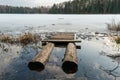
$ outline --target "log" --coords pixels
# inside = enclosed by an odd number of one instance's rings
[[[54,44],[53,43],[49,43],[45,46],[44,47],[40,53],[39,53],[33,58],[31,62],[29,62],[28,66],[30,70],[38,71],[42,71],[44,69],[47,62],[48,61],[52,51],[53,51],[54,47]]]
[[[77,72],[78,68],[78,64],[77,66],[78,62],[76,51],[76,47],[74,43],[68,43],[67,47],[63,60],[62,68],[65,73],[70,74]]]

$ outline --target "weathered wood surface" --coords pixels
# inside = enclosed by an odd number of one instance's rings
[[[62,40],[64,39],[60,40],[53,40],[49,39],[51,40],[42,40],[42,42],[81,42],[81,40]]]
[[[64,48],[68,47],[66,46],[68,45],[55,45],[55,47]],[[76,44],[76,49],[81,49],[81,46],[77,45]]]
[[[67,40],[73,40],[74,38],[74,34],[72,33],[61,33],[57,34],[53,36],[51,36],[50,40],[64,40],[62,39]]]
[[[41,41],[42,43],[42,45],[47,44],[49,42],[51,42],[55,44],[55,46],[56,46],[60,45],[58,46],[63,45],[67,45],[69,43],[81,42],[81,40],[77,40],[74,33],[70,33],[62,32],[63,33],[58,33],[52,36],[48,39],[45,39]]]
[[[81,42],[81,40],[76,40],[75,38],[75,34],[73,33],[60,33],[56,34],[52,36],[50,37],[52,38],[46,39],[45,39],[41,41],[43,46],[49,42],[51,42],[55,44],[55,47],[58,46],[56,47],[61,46],[65,46],[65,48],[67,44],[70,43]]]
[[[63,71],[69,74],[71,73],[75,73],[78,69],[78,64],[77,66],[78,62],[76,51],[76,47],[74,43],[69,43],[67,46],[67,48],[64,56],[63,61],[62,67]]]
[[[49,43],[45,46],[44,47],[41,52],[36,55],[32,60],[33,61],[29,62],[28,67],[32,70],[38,71],[42,71],[45,67],[45,65],[48,60],[50,56],[52,51],[53,51],[54,47],[54,44],[53,43]]]

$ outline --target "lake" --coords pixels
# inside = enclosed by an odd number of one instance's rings
[[[119,63],[120,61],[120,57],[114,58],[109,57],[103,54],[105,53],[109,53],[113,54],[115,53],[119,53],[118,48],[110,39],[108,35],[107,36],[103,35],[103,33],[107,34],[108,31],[106,27],[106,23],[111,23],[114,18],[116,22],[120,22],[120,15],[62,15],[56,14],[58,15],[46,14],[0,14],[0,32],[10,34],[14,34],[12,35],[18,34],[29,31],[32,33],[36,33],[51,32],[76,32],[77,36],[83,41],[81,43],[77,43],[75,44],[81,46],[81,49],[77,49],[78,65],[78,70],[76,73],[70,74],[65,73],[61,68],[62,64],[62,60],[64,56],[65,52],[65,48],[55,47],[49,60],[46,65],[44,70],[40,72],[34,71],[29,70],[28,65],[29,61],[31,61],[34,56],[41,50],[39,47],[40,43],[36,44],[30,44],[26,46],[22,46],[19,44],[12,44],[0,43],[0,80],[120,80],[120,67]],[[96,35],[95,32],[99,32]]]
[[[3,31],[13,31],[17,32],[22,31],[27,27],[34,27],[34,30],[43,31],[82,31],[86,28],[91,29],[89,30],[105,31],[106,29],[106,23],[111,23],[114,18],[117,23],[119,21],[120,15],[63,15],[55,14],[57,15],[47,14],[0,14],[0,30]]]

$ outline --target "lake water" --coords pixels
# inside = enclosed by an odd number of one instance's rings
[[[43,71],[39,72],[29,70],[28,65],[29,61],[42,49],[38,49],[35,44],[22,47],[21,45],[12,45],[8,44],[0,43],[0,80],[50,80],[100,80],[120,80],[120,67],[119,65],[120,59],[119,57],[114,59],[106,56],[101,55],[106,52],[107,53],[117,52],[117,51],[116,47],[112,45],[112,43],[107,36],[91,35],[93,33],[97,31],[100,33],[103,32],[107,32],[106,23],[110,23],[114,19],[118,22],[120,18],[120,15],[61,15],[41,14],[0,14],[0,31],[4,33],[13,33],[15,34],[23,32],[29,30],[27,31],[36,32],[65,32],[76,32],[80,35],[88,35],[88,33],[91,37],[84,39],[80,39],[83,41],[80,43],[75,43],[80,46],[81,46],[81,49],[77,49],[78,65],[78,70],[76,73],[72,74],[67,74],[63,71],[61,67],[62,65],[62,60],[64,56],[65,50],[65,48],[63,48],[55,47],[51,56]],[[5,51],[6,48],[8,48],[8,51]]]

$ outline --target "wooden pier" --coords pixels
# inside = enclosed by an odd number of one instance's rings
[[[45,39],[41,41],[42,43],[43,45],[44,43],[44,47],[41,52],[38,53],[35,57],[36,58],[31,59],[33,60],[29,62],[28,67],[32,70],[38,71],[42,71],[45,67],[45,65],[47,62],[51,54],[53,49],[55,48],[53,47],[60,46],[64,45],[66,49],[65,55],[63,59],[63,61],[62,68],[64,72],[69,74],[70,73],[75,73],[77,71],[78,67],[77,62],[78,64],[77,60],[78,62],[77,57],[77,51],[76,53],[77,45],[76,47],[75,42],[81,42],[80,40],[76,40],[75,35],[74,33],[59,33],[57,34],[56,34],[52,36],[48,39]]]
[[[52,36],[48,39],[45,39],[41,41],[43,45],[45,45],[50,42],[55,44],[55,46],[61,45],[59,46],[64,45],[65,46],[69,43],[81,42],[81,40],[77,40],[75,37],[75,34],[73,33],[59,33],[57,34],[56,34]]]

